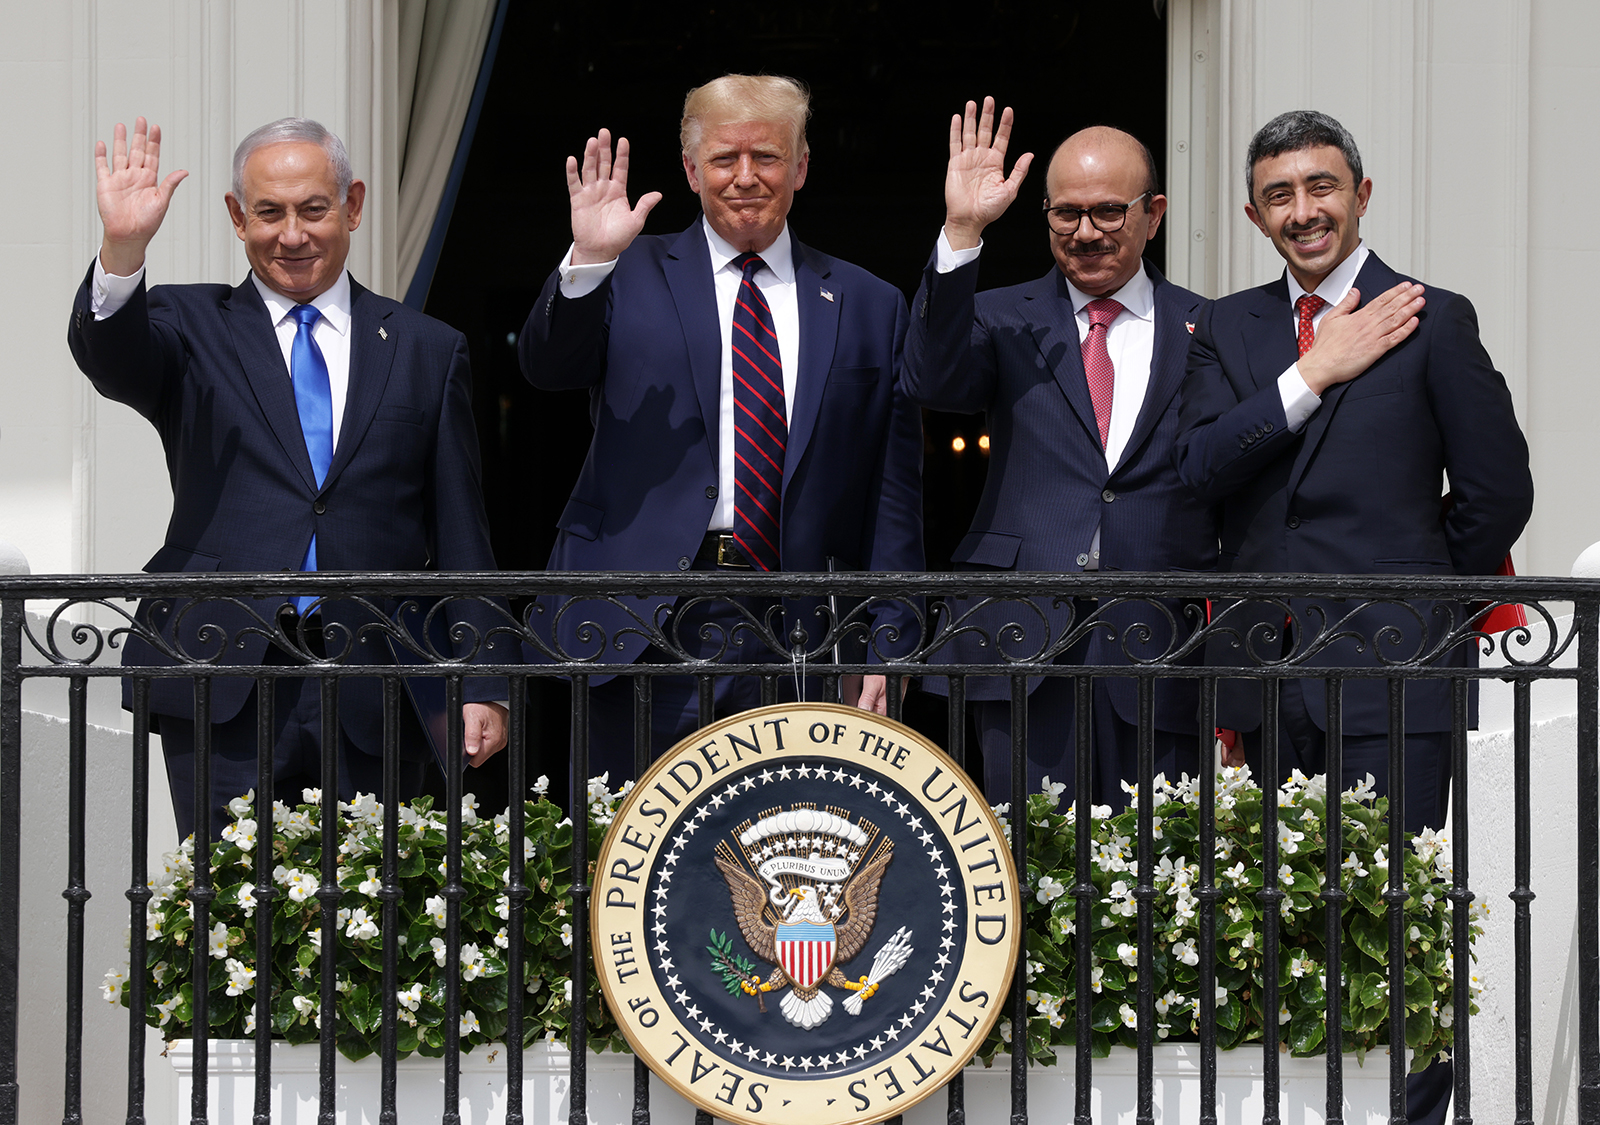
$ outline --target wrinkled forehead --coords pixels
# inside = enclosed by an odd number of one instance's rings
[[[1259,158],[1251,169],[1255,193],[1262,194],[1274,188],[1296,186],[1315,181],[1331,179],[1344,184],[1353,183],[1353,173],[1343,154],[1338,148],[1328,145],[1315,145],[1281,152]]]
[[[265,146],[253,152],[244,164],[241,178],[247,202],[269,199],[279,202],[295,202],[321,196],[334,201],[338,195],[337,177],[331,160],[321,146],[307,142],[285,142]]]

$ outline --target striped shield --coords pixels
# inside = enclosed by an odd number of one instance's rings
[[[785,972],[796,985],[803,988],[813,988],[827,972],[833,961],[836,937],[834,924],[807,923],[779,924],[776,929],[776,943],[780,962]]]

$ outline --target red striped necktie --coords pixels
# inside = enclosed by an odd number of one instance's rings
[[[772,312],[753,275],[766,264],[755,253],[746,253],[734,260],[743,272],[732,317],[732,366],[735,419],[734,511],[733,534],[748,560],[760,570],[778,571],[781,561],[779,522],[787,428],[783,374]]]

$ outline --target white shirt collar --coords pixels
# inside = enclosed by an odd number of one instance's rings
[[[347,335],[350,327],[352,294],[349,270],[344,270],[330,288],[309,303],[317,308],[326,322],[341,336]],[[274,327],[280,325],[297,306],[295,302],[271,289],[252,272],[251,279],[267,307]]]
[[[1142,262],[1140,267],[1132,278],[1118,290],[1108,296],[1118,301],[1127,312],[1142,320],[1153,319],[1153,285]],[[1075,315],[1081,314],[1086,305],[1097,298],[1080,290],[1067,279],[1066,283]]]
[[[1370,253],[1361,239],[1355,249],[1324,278],[1314,292],[1332,306],[1345,298],[1352,287],[1359,272]],[[1285,274],[1288,280],[1290,304],[1292,309],[1301,297],[1307,292],[1296,279],[1292,271],[1286,270]]]
[[[759,253],[768,270],[774,274],[781,283],[792,283],[794,279],[791,236],[786,222],[771,246]],[[713,274],[723,269],[743,253],[718,235],[712,228],[708,220],[702,215],[702,227],[707,240]]]

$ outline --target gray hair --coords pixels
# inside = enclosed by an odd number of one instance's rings
[[[1280,114],[1260,129],[1251,140],[1247,151],[1246,176],[1248,198],[1253,202],[1253,172],[1257,162],[1288,152],[1295,152],[1314,147],[1329,146],[1339,150],[1348,165],[1357,185],[1363,180],[1362,163],[1354,139],[1344,126],[1328,115],[1312,110],[1298,110]]]
[[[315,120],[290,117],[271,122],[252,131],[238,145],[233,156],[231,190],[236,199],[244,203],[243,172],[248,159],[258,150],[271,144],[300,142],[319,145],[327,155],[336,179],[339,200],[346,200],[354,178],[346,149],[340,138]]]

